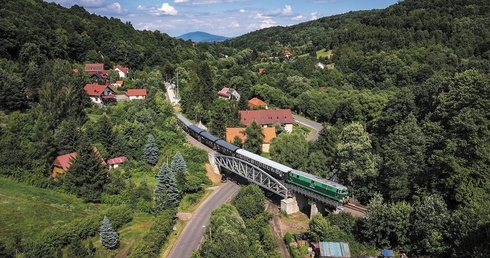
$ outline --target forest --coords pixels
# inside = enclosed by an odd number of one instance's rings
[[[317,141],[308,142],[300,129],[290,134],[277,130],[278,136],[271,143],[270,158],[287,165],[325,178],[335,178],[348,187],[353,199],[369,208],[363,219],[331,214],[312,219],[307,237],[322,241],[345,241],[353,243],[359,255],[375,248],[388,248],[417,257],[484,257],[489,253],[490,231],[490,18],[490,2],[475,0],[405,0],[381,10],[350,12],[286,27],[275,27],[259,30],[219,43],[198,43],[173,38],[161,31],[139,31],[118,19],[91,14],[78,5],[68,8],[38,0],[2,0],[0,15],[0,175],[3,179],[60,194],[78,197],[94,213],[35,230],[4,224],[6,231],[0,234],[0,255],[11,256],[21,252],[25,257],[59,257],[91,245],[100,223],[112,234],[104,215],[116,230],[128,222],[144,219],[157,223],[133,252],[151,257],[159,254],[158,246],[165,242],[179,204],[203,194],[205,187],[211,185],[205,174],[206,154],[186,144],[183,132],[178,128],[173,107],[165,98],[164,81],[175,83],[178,73],[182,112],[189,118],[206,125],[211,133],[223,138],[225,128],[240,126],[239,111],[247,108],[247,100],[258,96],[271,108],[291,109],[295,113],[325,125]],[[143,101],[127,101],[100,107],[91,103],[83,88],[93,78],[82,72],[86,63],[103,63],[112,83],[117,78],[111,73],[116,65],[128,66],[131,71],[118,91],[134,88],[146,88],[149,96]],[[260,228],[260,235],[240,235],[249,246],[243,254],[274,255],[269,232],[262,229],[268,214],[254,213],[260,218],[244,217],[242,209],[225,206],[215,213],[223,219],[239,223],[225,215],[242,216],[241,228]],[[55,157],[71,152],[80,153],[66,175],[55,180],[49,178]],[[215,94],[223,87],[235,88],[241,95],[240,101],[224,101]],[[124,155],[129,161],[114,171],[100,165],[100,161]],[[226,257],[210,242],[196,257]],[[64,239],[56,238],[55,228],[62,225]],[[236,234],[225,228],[223,234]]]

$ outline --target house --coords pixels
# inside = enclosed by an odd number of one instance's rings
[[[108,71],[104,70],[104,64],[97,63],[95,64],[86,64],[85,67],[85,72],[91,75],[94,74],[99,73],[103,74],[107,74],[107,72]]]
[[[107,101],[115,100],[115,91],[112,87],[107,85],[91,84],[86,84],[84,88],[84,89],[89,96],[92,101],[93,102],[97,104],[102,105]]]
[[[54,178],[59,174],[64,174],[68,170],[71,165],[72,160],[76,158],[77,156],[77,152],[73,152],[71,153],[66,154],[56,157],[52,165],[53,169],[50,178]],[[93,150],[99,157],[101,157],[100,153],[96,147],[94,147]],[[106,164],[102,158],[101,159],[101,164],[105,166]]]
[[[289,50],[284,50],[284,55],[288,60],[290,58],[291,54]]]
[[[240,95],[236,90],[232,88],[225,87],[220,91],[218,93],[219,97],[224,99],[228,99],[228,100],[232,98],[233,96],[237,101],[240,99]]]
[[[124,78],[128,76],[129,68],[120,66],[121,65],[118,65],[113,69],[118,73],[119,77],[120,78]]]
[[[126,95],[128,96],[129,100],[141,99],[145,99],[147,95],[147,90],[145,89],[128,89]]]
[[[121,157],[114,158],[107,160],[107,164],[109,165],[109,169],[114,169],[118,167],[121,164],[127,161],[127,158],[125,156],[121,156]]]
[[[271,110],[250,110],[240,111],[241,117],[241,123],[247,126],[251,124],[254,120],[263,127],[274,127],[275,124],[279,124],[284,127],[287,132],[291,133],[293,129],[294,118],[293,117],[290,109],[285,109]]]
[[[315,257],[326,258],[348,258],[352,257],[350,250],[349,243],[345,242],[323,242],[315,243],[313,242],[311,243],[314,249],[315,253]]]
[[[123,86],[124,82],[125,81],[119,80],[116,81],[116,82],[111,85],[115,87],[117,87],[115,88]]]
[[[265,71],[265,69],[263,68],[259,68],[258,71],[258,72],[261,76]]]
[[[240,138],[243,144],[247,137],[246,131],[246,128],[226,128],[226,141],[230,143],[233,143],[236,137]],[[271,140],[276,137],[275,127],[264,127],[266,128],[262,128],[262,132],[264,135],[263,143],[262,144],[262,152],[269,152]]]
[[[315,67],[322,69],[323,69],[327,66],[323,63],[321,62],[319,62],[315,64]]]
[[[268,108],[267,104],[263,101],[255,97],[248,101],[248,107],[250,110],[257,109],[268,109]]]
[[[52,171],[51,178],[55,178],[57,174],[64,174],[68,169],[71,165],[71,161],[75,158],[77,154],[76,152],[68,153],[68,154],[57,156],[52,165],[53,169]]]

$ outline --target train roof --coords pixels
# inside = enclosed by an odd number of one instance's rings
[[[197,134],[201,133],[203,130],[204,132],[204,130],[192,124],[188,126],[189,129],[193,131]]]
[[[231,151],[231,152],[235,152],[237,149],[241,149],[240,148],[236,146],[221,139],[217,141],[216,140],[216,144],[221,146]]]
[[[181,121],[187,126],[193,125],[193,123],[192,123],[185,117],[181,114],[177,114],[177,118]]]
[[[200,137],[201,136],[205,138],[214,143],[216,141],[220,139],[215,136],[205,131],[203,131],[200,133]]]
[[[235,152],[242,155],[258,161],[266,165],[276,169],[284,173],[287,173],[292,170],[292,168],[266,158],[251,152],[247,151],[243,149],[239,149]]]
[[[301,176],[307,178],[314,180],[318,182],[321,182],[326,185],[333,187],[337,189],[347,189],[347,187],[333,181],[332,181],[322,178],[316,176],[302,171],[297,170],[293,170],[290,172]]]

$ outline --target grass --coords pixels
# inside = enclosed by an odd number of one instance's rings
[[[126,225],[122,228],[118,230],[118,232],[120,239],[120,245],[117,249],[113,250],[109,250],[103,247],[98,234],[90,239],[93,241],[94,246],[96,249],[95,257],[126,257],[137,245],[146,234],[149,230],[153,223],[154,216],[147,214],[143,214],[139,216],[136,216],[130,223]]]
[[[190,213],[195,211],[199,206],[208,196],[214,192],[215,191],[209,190],[205,190],[203,193],[189,194],[184,197],[181,201],[178,208],[178,212],[183,212]]]
[[[4,178],[0,178],[0,229],[0,239],[5,240],[9,239],[20,231],[24,239],[31,239],[48,227],[65,224],[75,219],[83,217],[100,209],[97,205],[83,203],[83,201],[71,195],[66,194],[47,189],[42,189],[20,183]]]

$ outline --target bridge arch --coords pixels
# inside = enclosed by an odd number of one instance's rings
[[[243,160],[230,156],[223,155],[215,153],[211,155],[214,157],[215,166],[216,165],[220,168],[224,168],[247,179],[260,186],[285,198],[291,197],[290,196],[289,190],[278,180],[270,175],[266,172],[260,168]]]

